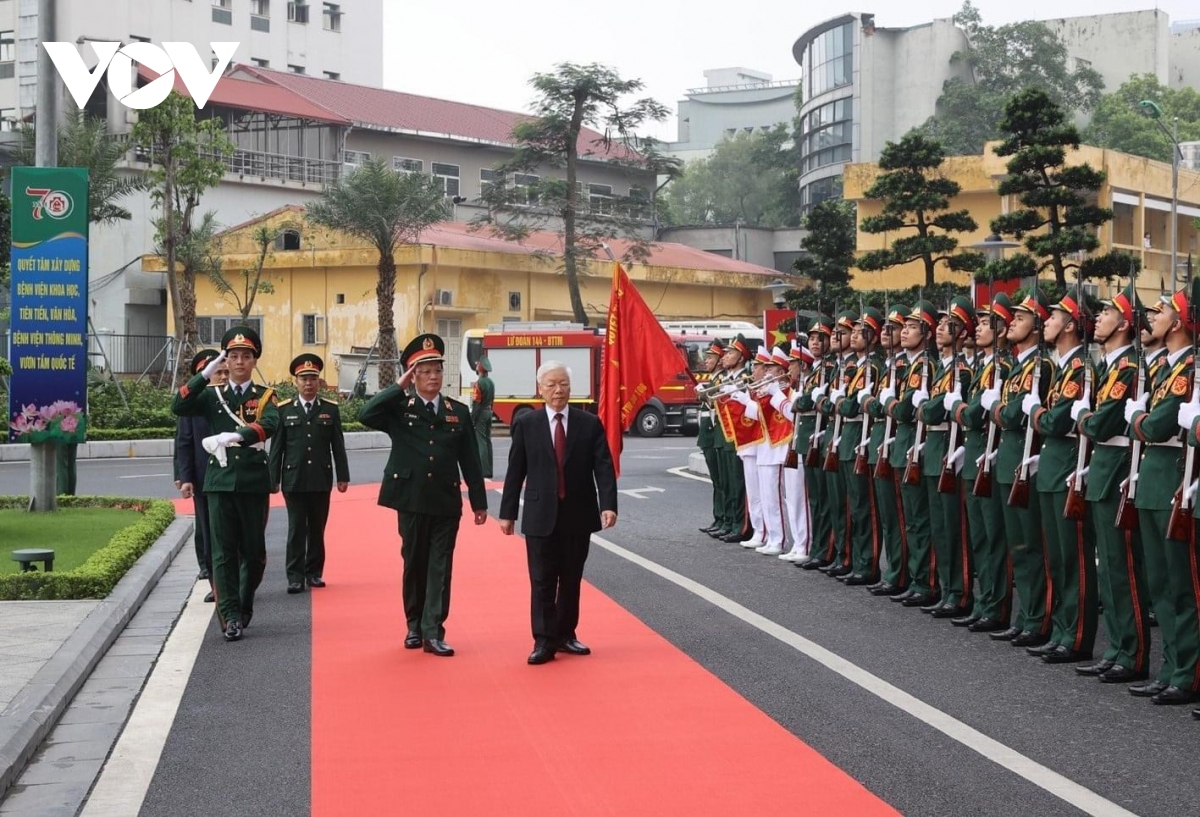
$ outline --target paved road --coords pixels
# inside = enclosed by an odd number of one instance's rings
[[[692,439],[630,440],[623,461],[622,489],[661,488],[622,498],[621,523],[604,538],[616,547],[593,546],[586,578],[799,737],[906,814],[1041,815],[1083,813],[1067,801],[1094,792],[1090,812],[1103,813],[1112,804],[1143,815],[1196,814],[1200,727],[1184,708],[1154,707],[1116,688],[1076,677],[1069,667],[1050,667],[1013,649],[825,578],[695,532],[709,518],[710,485],[669,470],[685,465]],[[209,626],[141,813],[148,816],[190,813],[299,814],[309,806],[309,595],[287,597],[281,573],[285,516],[273,513],[269,531],[270,565],[254,621],[272,634],[233,656]],[[80,491],[169,496],[169,461],[80,462]],[[383,452],[354,454],[352,470],[358,480],[373,481],[383,464]],[[0,465],[0,490],[13,490],[18,469]],[[502,467],[508,440],[497,440],[497,464]],[[632,556],[674,572],[674,581]]]

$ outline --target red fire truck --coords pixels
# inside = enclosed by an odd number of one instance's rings
[[[536,386],[536,370],[545,361],[554,360],[563,362],[572,369],[572,403],[594,413],[599,394],[601,359],[604,337],[602,330],[567,322],[498,323],[488,327],[477,349],[488,357],[492,365],[491,377],[495,386],[494,414],[498,421],[510,425],[514,418],[541,405]],[[642,436],[657,437],[667,430],[676,430],[688,435],[698,431],[699,407],[690,370],[681,370],[670,383],[663,384],[638,414],[631,429]],[[695,355],[681,336],[671,335],[685,355]],[[464,348],[464,355],[472,369],[479,356],[471,360],[471,348]],[[464,375],[463,382],[465,389],[470,376]]]

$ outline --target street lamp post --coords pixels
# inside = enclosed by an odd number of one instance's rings
[[[767,290],[771,292],[773,304],[777,307],[783,306],[786,302],[784,293],[795,288],[793,285],[785,282],[781,278],[777,278],[771,283],[763,286],[762,289]]]
[[[1178,171],[1182,154],[1177,135],[1178,125],[1177,117],[1173,119],[1173,132],[1167,129],[1161,120],[1163,113],[1158,104],[1151,100],[1141,100],[1138,105],[1158,126],[1172,143],[1172,190],[1171,213],[1171,248],[1170,269],[1172,273],[1173,288],[1178,286],[1177,258],[1178,242],[1178,221],[1177,217],[1178,199]]]
[[[992,233],[982,241],[968,246],[968,249],[980,251],[987,257],[989,264],[1002,260],[1005,250],[1022,246],[1017,242],[1006,240],[997,233]],[[995,293],[989,290],[988,294],[989,300],[995,298]]]

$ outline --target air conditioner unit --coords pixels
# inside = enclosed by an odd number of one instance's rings
[[[435,291],[433,300],[436,305],[443,306],[451,306],[453,303],[453,292],[449,290],[439,289]]]

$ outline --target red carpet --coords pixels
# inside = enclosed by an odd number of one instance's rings
[[[459,654],[447,660],[402,648],[405,626],[401,600],[401,560],[395,513],[376,505],[377,486],[353,486],[346,495],[335,494],[328,534],[327,589],[313,593],[312,807],[313,815],[640,815],[897,814],[891,808],[604,595],[584,584],[581,637],[596,650],[590,657],[561,656],[546,666],[529,667],[529,587],[522,539],[502,536],[494,519],[478,529],[465,516],[456,552],[452,610],[446,636]]]

